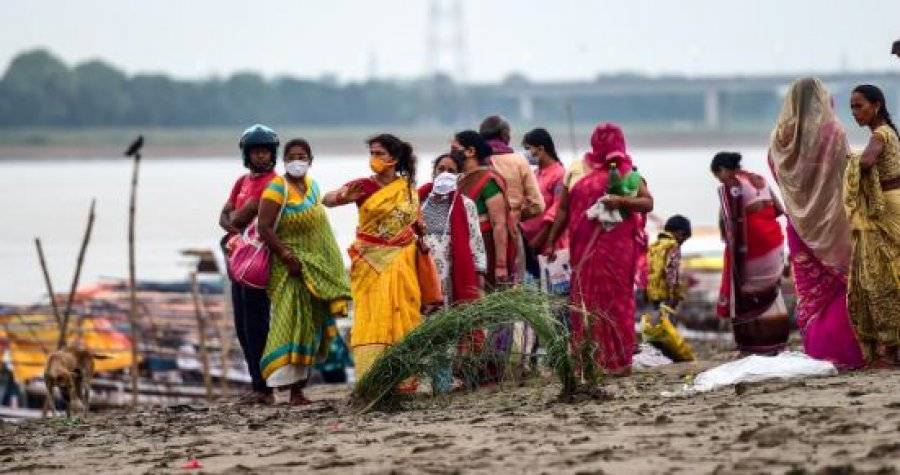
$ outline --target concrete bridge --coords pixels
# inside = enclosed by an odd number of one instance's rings
[[[552,99],[570,101],[576,104],[578,99],[587,97],[694,96],[703,98],[704,125],[710,128],[719,128],[722,123],[722,98],[728,94],[751,93],[758,92],[773,93],[782,99],[791,82],[802,75],[782,75],[747,77],[708,77],[698,78],[676,77],[662,77],[624,76],[602,77],[594,82],[580,82],[532,83],[522,80],[511,80],[496,87],[493,93],[501,97],[512,98],[517,101],[521,120],[530,121],[534,119],[535,101],[539,99]],[[848,96],[854,86],[866,83],[877,85],[884,91],[889,109],[900,112],[900,66],[895,72],[855,73],[827,74],[817,75],[837,100]]]

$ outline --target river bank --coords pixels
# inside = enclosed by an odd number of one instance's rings
[[[71,159],[121,158],[123,150],[137,134],[146,136],[145,157],[150,159],[195,158],[230,156],[238,154],[237,143],[242,127],[186,128],[118,127],[114,128],[37,128],[0,130],[0,160]],[[372,134],[385,130],[395,133],[408,140],[420,151],[434,152],[447,149],[452,132],[464,128],[451,126],[431,127],[422,126],[350,127],[329,128],[294,126],[276,127],[283,140],[300,135],[310,140],[317,154],[365,154],[364,140]],[[725,130],[669,127],[661,128],[632,126],[627,128],[630,146],[644,149],[706,147],[719,147],[731,149],[766,146],[769,130],[763,126],[737,127]],[[588,124],[575,126],[574,140],[566,124],[544,124],[553,135],[559,150],[586,149],[593,125]],[[531,127],[514,125],[514,142]]]
[[[316,403],[296,410],[286,406],[239,408],[218,402],[206,407],[151,408],[95,414],[85,422],[68,425],[59,420],[35,420],[17,424],[0,424],[0,460],[4,472],[79,473],[174,473],[193,457],[204,463],[203,473],[577,473],[896,473],[900,466],[900,385],[895,372],[862,372],[802,381],[757,383],[686,398],[665,399],[659,393],[680,387],[686,377],[734,357],[730,342],[694,342],[703,363],[672,365],[608,383],[608,396],[563,403],[558,401],[559,386],[549,377],[530,380],[523,387],[509,386],[435,399],[422,396],[403,411],[360,414],[347,405],[347,387],[315,387],[308,394]]]

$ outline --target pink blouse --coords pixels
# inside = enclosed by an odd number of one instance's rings
[[[558,196],[564,185],[565,168],[560,162],[555,162],[544,169],[539,169],[535,172],[539,188],[545,204],[545,210],[542,215],[522,222],[521,226],[525,239],[530,240],[539,233],[544,224],[551,224],[555,221],[559,203]],[[557,241],[556,249],[569,248],[568,234],[564,231]]]

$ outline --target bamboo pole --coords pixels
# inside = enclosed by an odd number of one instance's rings
[[[220,364],[222,365],[221,386],[222,394],[227,394],[229,387],[228,377],[229,371],[229,357],[231,345],[230,340],[226,335],[223,323],[220,319],[215,319],[208,310],[201,294],[199,298],[201,313],[207,317],[219,339],[220,359]],[[230,306],[226,294],[226,303],[223,315],[228,315],[227,311]]]
[[[230,361],[230,355],[232,340],[232,334],[228,330],[229,328],[236,331],[234,324],[234,312],[232,296],[231,292],[232,288],[230,279],[226,270],[219,269],[219,274],[223,279],[223,293],[225,300],[223,315],[226,320],[220,322],[219,327],[222,351],[223,369],[223,394],[227,394],[228,386],[228,368]]]
[[[228,377],[229,369],[230,340],[226,334],[223,322],[219,319],[213,319],[210,313],[201,299],[203,314],[209,316],[211,322],[219,338],[220,359],[222,367],[221,384],[222,394],[227,394],[229,387]],[[223,315],[227,315],[227,304],[226,309]]]
[[[569,101],[566,102],[566,113],[568,125],[570,142],[572,149],[573,156],[573,160],[577,159],[578,153],[575,135],[574,120],[573,105],[570,99]]]
[[[222,377],[221,388],[224,394],[228,394],[229,388],[229,370],[231,345],[230,338],[225,333],[223,327],[219,324],[218,329],[220,337],[220,355],[222,367]]]
[[[199,336],[200,354],[203,371],[203,377],[208,399],[211,399],[213,394],[212,381],[209,365],[209,358],[206,337],[206,324],[201,307],[199,287],[196,272],[190,272],[190,282],[198,328]]]
[[[129,249],[129,298],[130,302],[129,309],[130,335],[132,347],[131,355],[132,359],[131,370],[132,406],[138,406],[138,389],[139,367],[138,350],[139,346],[137,308],[136,285],[135,240],[136,195],[138,184],[138,174],[141,155],[140,150],[143,140],[142,135],[130,146],[126,154],[133,156],[133,169],[130,194],[128,239]]]
[[[79,253],[75,271],[67,300],[67,302],[60,327],[59,338],[57,344],[57,349],[61,349],[65,346],[67,337],[68,325],[74,299],[76,293],[85,254],[90,238],[95,217],[95,209],[96,199],[92,199],[87,225]]]
[[[36,237],[35,242],[39,259],[40,265],[42,269],[44,279],[54,316],[58,327],[62,325],[62,319],[55,296],[44,254],[42,248],[41,239]]]

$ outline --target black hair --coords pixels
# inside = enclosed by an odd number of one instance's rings
[[[485,138],[477,132],[473,130],[466,130],[455,134],[456,141],[464,148],[475,148],[476,158],[479,164],[483,166],[488,164],[488,160],[493,152],[491,148],[487,143]],[[457,160],[457,167],[462,171],[464,165]]]
[[[542,146],[549,156],[551,156],[555,161],[560,162],[552,137],[546,129],[542,128],[536,128],[526,133],[523,139],[523,143],[534,147],[538,146]]]
[[[283,149],[283,153],[284,157],[286,157],[290,149],[294,147],[298,146],[304,149],[311,160],[313,158],[313,154],[311,150],[311,146],[307,140],[302,138],[295,138],[288,141],[285,145]]]
[[[716,173],[724,169],[735,171],[741,169],[741,165],[740,165],[742,158],[741,154],[736,152],[719,152],[714,157],[711,163],[711,172]]]
[[[413,152],[412,145],[391,134],[384,133],[371,137],[365,143],[370,147],[375,143],[382,145],[390,156],[397,160],[396,172],[407,179],[411,190],[415,183],[416,175],[416,158]]]
[[[685,238],[690,238],[692,234],[691,223],[689,219],[681,215],[673,215],[665,222],[664,230],[668,232],[682,232],[685,236]]]
[[[887,105],[885,97],[881,89],[876,86],[868,84],[864,84],[858,86],[853,89],[853,93],[858,93],[864,96],[869,103],[879,103],[881,106],[878,111],[878,117],[886,122],[900,138],[900,133],[895,125],[887,108]]]
[[[448,158],[452,160],[453,160],[452,156],[448,153],[445,153],[435,158],[432,164],[432,176],[436,172],[438,165],[443,159]],[[454,163],[456,163],[455,161],[454,159]],[[457,164],[457,168],[459,168],[458,166]]]
[[[510,132],[510,126],[507,120],[503,117],[499,115],[491,115],[484,119],[480,125],[479,130],[480,135],[487,141],[492,140],[503,140],[503,131]]]

